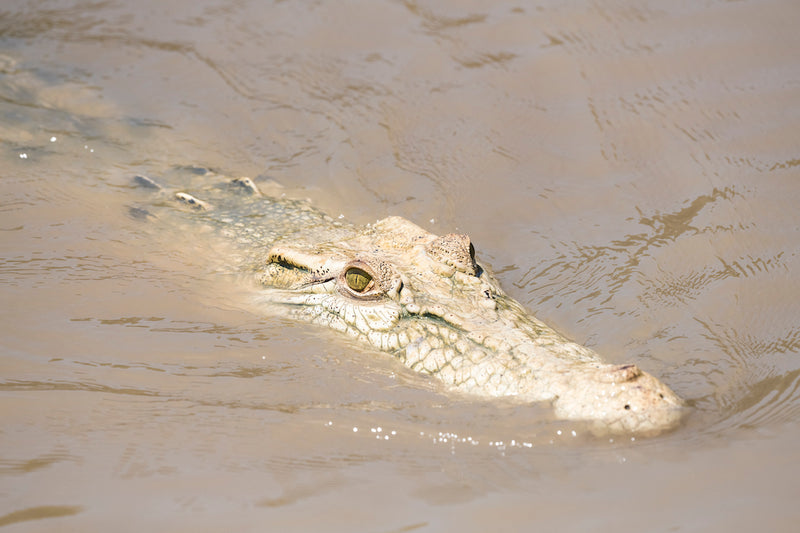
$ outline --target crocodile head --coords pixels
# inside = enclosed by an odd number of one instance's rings
[[[296,317],[340,331],[399,358],[410,369],[436,376],[452,389],[484,396],[512,396],[527,402],[552,402],[557,418],[589,421],[600,431],[653,434],[675,426],[680,419],[682,402],[667,386],[634,365],[612,365],[603,363],[595,352],[570,341],[536,319],[503,292],[495,278],[476,262],[473,246],[467,236],[454,234],[436,236],[400,217],[389,217],[337,242],[294,242],[275,245],[270,251],[261,279],[266,300]]]

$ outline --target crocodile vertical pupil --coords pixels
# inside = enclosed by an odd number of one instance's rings
[[[358,268],[350,268],[345,272],[345,277],[348,287],[354,291],[359,292],[363,292],[371,282],[372,278],[368,273]]]

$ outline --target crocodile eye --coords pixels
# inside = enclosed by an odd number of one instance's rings
[[[426,246],[426,252],[432,258],[470,276],[478,276],[480,270],[475,261],[475,250],[468,236],[461,234],[448,234],[437,238]]]
[[[360,268],[352,267],[345,272],[345,279],[349,288],[356,292],[360,293],[365,291],[372,281],[372,276]]]

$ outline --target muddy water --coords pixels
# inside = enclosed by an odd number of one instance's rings
[[[796,29],[800,9],[791,1],[605,3],[515,2],[38,2],[6,0],[0,8],[0,307],[0,525],[12,530],[329,531],[666,531],[795,530],[800,428],[800,214],[800,41]],[[129,178],[188,164],[278,181],[287,195],[309,199],[329,213],[359,223],[398,213],[435,232],[466,231],[508,291],[542,319],[615,362],[636,361],[688,400],[692,412],[679,430],[650,440],[598,439],[550,418],[548,410],[453,397],[436,384],[335,335],[264,314],[248,304],[248,288],[225,272],[226,247],[203,233],[131,217],[129,208],[143,201]]]

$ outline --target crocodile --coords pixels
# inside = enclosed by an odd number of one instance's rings
[[[223,237],[236,242],[244,257],[238,268],[254,280],[258,301],[271,311],[337,331],[393,356],[411,370],[438,378],[449,390],[486,398],[508,397],[518,402],[551,404],[557,419],[586,422],[594,433],[653,435],[677,427],[685,411],[684,403],[670,388],[635,364],[606,364],[595,351],[571,341],[530,314],[523,306],[505,293],[487,267],[476,260],[475,248],[467,235],[452,233],[438,236],[402,217],[391,216],[360,227],[322,213],[307,202],[264,195],[250,178],[218,178],[224,181],[200,194],[181,190],[166,194],[189,214],[219,229]],[[149,177],[136,177],[138,185],[163,192],[163,188]],[[202,168],[189,174],[205,175]]]

